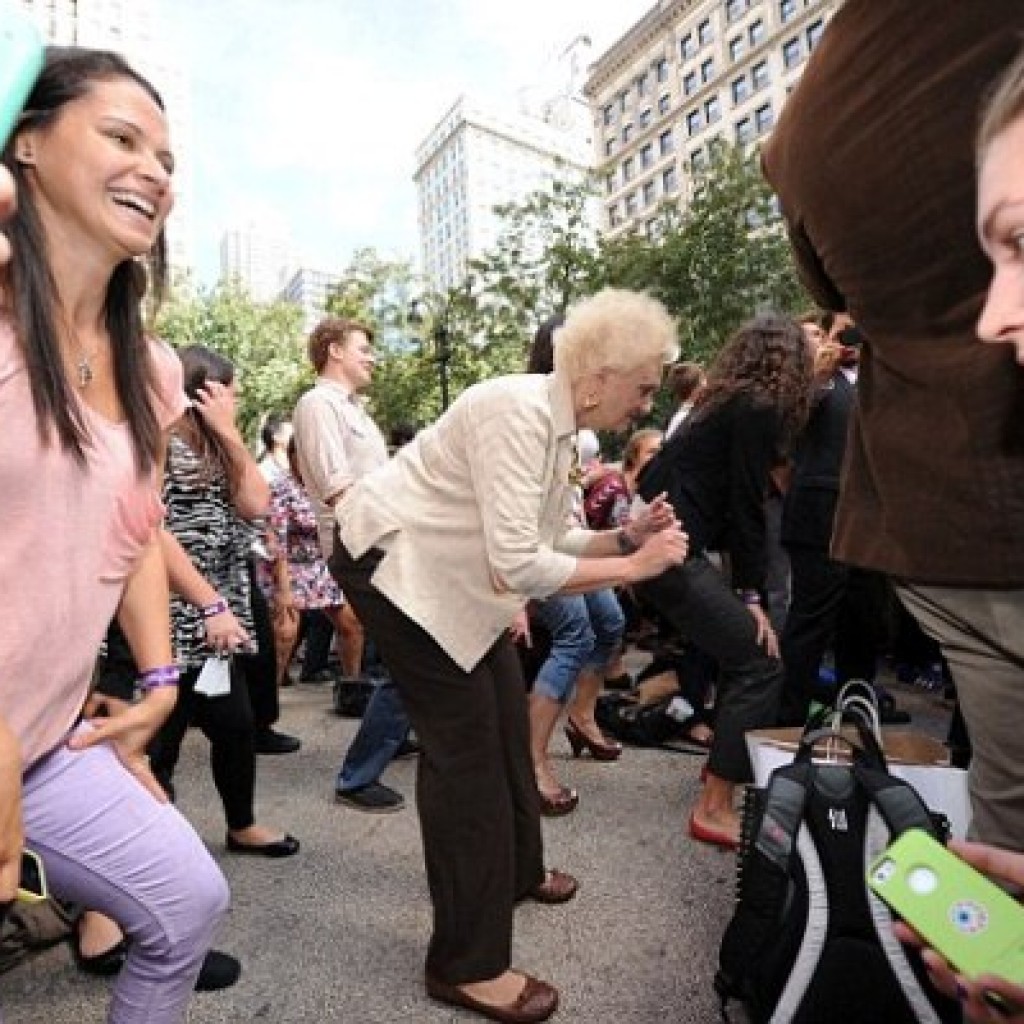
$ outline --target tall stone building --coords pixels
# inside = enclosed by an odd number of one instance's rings
[[[809,55],[842,0],[661,0],[594,64],[583,92],[591,106],[598,187],[602,197],[601,224],[603,233],[612,237],[638,229],[652,235],[657,229],[657,210],[666,200],[685,204],[690,176],[709,159],[709,143],[717,139],[752,145],[770,132]]]

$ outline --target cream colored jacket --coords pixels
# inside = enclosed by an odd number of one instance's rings
[[[570,484],[575,426],[569,382],[557,376],[519,375],[484,381],[465,391],[442,418],[422,432],[387,464],[353,484],[336,509],[341,539],[351,555],[357,559],[376,546],[385,555],[372,580],[377,589],[429,633],[466,672],[475,666],[529,598],[545,598],[560,589],[569,578],[593,533],[570,525]]]

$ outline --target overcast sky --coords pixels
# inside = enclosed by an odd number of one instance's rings
[[[162,0],[164,24],[171,42],[191,71],[193,104],[196,257],[200,280],[210,284],[217,274],[219,237],[227,226],[252,218],[289,227],[302,262],[323,269],[341,269],[356,248],[372,245],[385,254],[412,257],[417,252],[415,190],[411,179],[415,148],[460,94],[514,100],[518,89],[543,77],[545,65],[579,33],[592,37],[595,58],[654,4],[649,0],[270,0]]]

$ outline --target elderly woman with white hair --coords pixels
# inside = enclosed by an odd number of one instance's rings
[[[566,526],[575,467],[572,438],[580,428],[620,430],[650,410],[665,367],[678,352],[676,327],[660,303],[641,294],[607,289],[572,308],[556,340],[554,373],[500,377],[471,386],[434,425],[423,431],[389,463],[354,484],[337,507],[339,532],[331,567],[391,671],[423,748],[418,781],[418,804],[429,886],[436,916],[426,962],[426,991],[440,1002],[467,1007],[498,1021],[545,1021],[557,1007],[558,993],[551,985],[510,968],[513,909],[518,901],[565,902],[576,893],[576,879],[544,867],[538,797],[531,761],[525,687],[509,628],[529,599],[629,584],[657,575],[686,558],[686,538],[664,500],[627,528],[598,533]]]

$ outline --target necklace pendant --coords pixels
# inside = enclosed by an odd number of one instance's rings
[[[94,374],[87,358],[84,357],[77,362],[77,373],[79,388],[85,388],[93,380]]]

